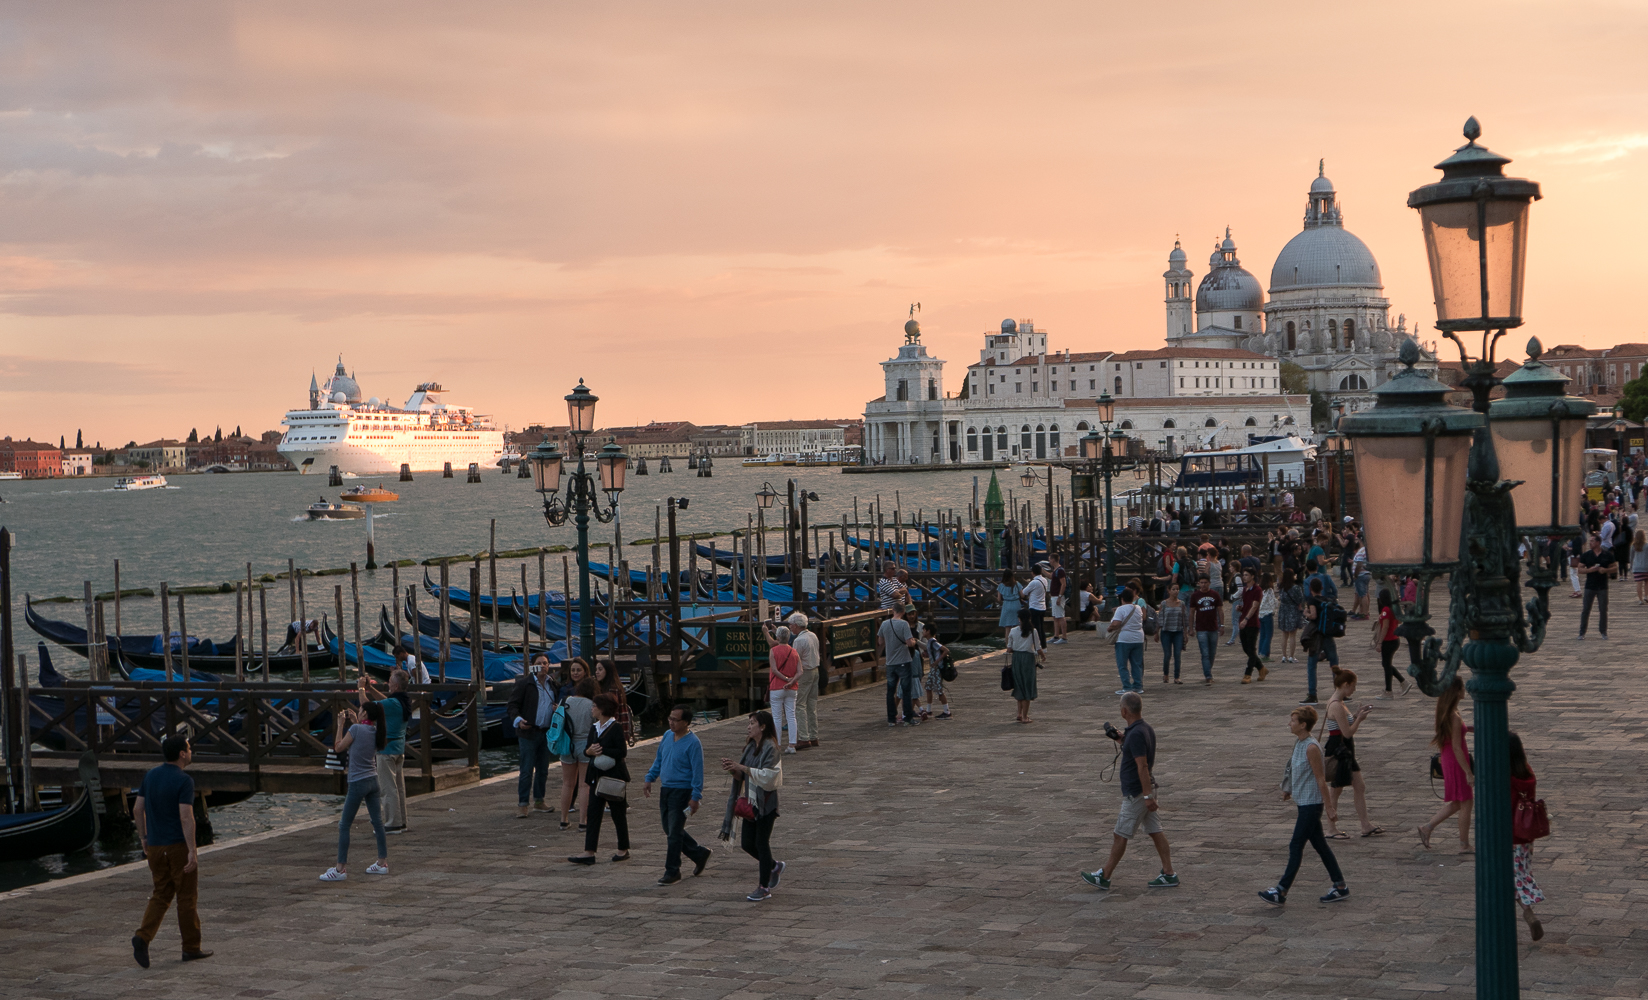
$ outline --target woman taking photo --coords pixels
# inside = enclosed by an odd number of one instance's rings
[[[1012,694],[1017,704],[1017,723],[1028,724],[1034,721],[1029,717],[1030,703],[1037,698],[1037,668],[1044,656],[1037,636],[1032,627],[1029,610],[1020,610],[1018,627],[1009,631],[1007,641],[1011,659]]]
[[[1334,691],[1326,707],[1325,731],[1327,736],[1324,754],[1327,759],[1336,761],[1335,773],[1330,781],[1330,801],[1334,808],[1334,816],[1329,819],[1327,826],[1329,839],[1350,839],[1338,830],[1336,820],[1340,796],[1346,786],[1352,787],[1355,807],[1360,821],[1362,838],[1384,834],[1384,830],[1369,821],[1363,778],[1355,754],[1355,734],[1373,708],[1365,704],[1354,714],[1348,709],[1348,700],[1355,694],[1357,679],[1355,672],[1332,667]]]
[[[616,720],[619,704],[612,694],[603,692],[593,697],[591,708],[593,723],[588,733],[584,754],[588,762],[586,800],[587,806],[584,852],[567,858],[573,864],[594,865],[603,816],[609,808],[617,838],[618,853],[611,857],[612,862],[628,861],[630,848],[627,821],[627,800],[623,796],[605,797],[595,794],[599,780],[608,778],[627,783],[631,779],[625,760],[628,745],[621,724]]]
[[[777,789],[783,784],[774,718],[768,711],[757,711],[749,717],[747,742],[739,762],[723,757],[720,764],[733,778],[720,835],[722,842],[730,842],[733,820],[739,814],[738,805],[740,798],[749,802],[742,820],[740,847],[758,861],[759,885],[745,898],[750,901],[765,901],[777,887],[786,866],[784,862],[773,860],[770,843],[774,823],[778,817],[779,799]]]
[[[616,670],[606,661],[597,660],[594,669],[594,674],[598,693],[611,694],[617,702],[618,712],[615,718],[624,734],[626,741],[633,743],[636,738],[632,717],[623,683]]]
[[[566,718],[565,725],[572,738],[572,746],[569,752],[560,756],[563,787],[560,802],[560,829],[564,831],[570,828],[569,812],[576,812],[580,815],[579,828],[583,832],[587,826],[588,786],[585,782],[588,762],[585,752],[593,723],[593,697],[597,694],[594,679],[586,675],[577,683],[572,694],[565,700]]]
[[[1277,626],[1282,633],[1282,649],[1281,662],[1297,663],[1295,643],[1297,635],[1304,623],[1304,593],[1297,581],[1294,570],[1284,568],[1277,588],[1278,594]]]
[[[1543,938],[1543,927],[1533,910],[1533,905],[1544,901],[1545,897],[1531,874],[1531,840],[1516,839],[1513,832],[1513,868],[1516,897],[1534,942]],[[1510,778],[1513,806],[1525,800],[1531,803],[1536,800],[1536,778],[1528,764],[1523,744],[1517,733],[1508,733],[1508,748],[1510,759]]]
[[[1457,813],[1461,854],[1471,854],[1470,834],[1473,805],[1474,769],[1465,742],[1465,734],[1471,732],[1473,727],[1465,725],[1457,707],[1464,692],[1463,679],[1456,676],[1453,682],[1438,698],[1435,711],[1435,735],[1431,744],[1438,748],[1444,779],[1444,804],[1429,822],[1418,827],[1416,831],[1424,847],[1429,850],[1431,833],[1448,817]]]
[[[1002,575],[1001,582],[998,586],[998,597],[1001,603],[1001,611],[997,626],[1008,630],[1008,635],[1018,623],[1022,605],[1021,600],[1022,586],[1016,582],[1015,575],[1011,569],[1006,569]]]
[[[381,815],[381,796],[377,777],[376,756],[387,744],[387,730],[383,708],[379,702],[366,701],[361,719],[345,729],[350,713],[340,713],[334,741],[334,751],[347,759],[347,792],[339,826],[337,864],[318,877],[323,881],[345,881],[351,828],[363,801],[367,808],[377,845],[377,860],[365,870],[373,874],[387,874],[387,839]]]
[[[1108,626],[1108,633],[1115,636],[1115,656],[1122,687],[1116,694],[1124,694],[1130,691],[1143,693],[1144,649],[1145,636],[1142,630],[1146,611],[1135,603],[1137,597],[1132,587],[1125,587],[1122,591],[1119,604]]]
[[[1316,851],[1323,862],[1332,883],[1331,891],[1319,898],[1321,902],[1335,902],[1347,898],[1349,893],[1335,857],[1323,834],[1322,817],[1325,812],[1330,822],[1336,820],[1336,809],[1326,798],[1327,787],[1324,776],[1324,761],[1321,748],[1310,735],[1318,716],[1312,708],[1303,705],[1290,713],[1289,728],[1296,741],[1281,783],[1283,800],[1292,799],[1297,807],[1296,824],[1290,844],[1286,870],[1276,886],[1258,893],[1263,900],[1276,905],[1283,905],[1302,861],[1304,845],[1308,842]]]

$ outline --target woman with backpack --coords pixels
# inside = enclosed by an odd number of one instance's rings
[[[1431,834],[1439,824],[1457,812],[1461,855],[1474,853],[1470,841],[1471,820],[1474,802],[1474,767],[1465,743],[1465,734],[1471,732],[1473,727],[1465,725],[1458,707],[1464,692],[1463,680],[1456,675],[1452,683],[1438,698],[1435,711],[1435,733],[1432,743],[1439,751],[1439,760],[1444,780],[1444,804],[1430,821],[1418,827],[1416,831],[1423,846],[1429,850]]]
[[[1533,941],[1543,938],[1543,927],[1533,910],[1533,905],[1546,900],[1531,872],[1531,854],[1532,840],[1517,837],[1513,827],[1513,873],[1517,902],[1521,906],[1523,919],[1528,924]],[[1528,763],[1521,738],[1515,731],[1508,733],[1508,748],[1510,759],[1510,778],[1513,806],[1536,803],[1536,777]]]
[[[1144,649],[1146,620],[1150,613],[1148,608],[1135,603],[1137,596],[1132,587],[1124,587],[1119,602],[1108,626],[1108,633],[1115,636],[1115,656],[1122,687],[1117,693],[1143,692]]]
[[[615,863],[630,860],[630,847],[627,820],[627,800],[623,795],[601,796],[596,790],[601,779],[613,779],[627,784],[631,777],[625,761],[628,743],[621,724],[618,720],[619,702],[611,693],[603,692],[595,695],[591,703],[592,724],[588,731],[584,754],[589,766],[585,778],[588,785],[584,852],[567,858],[572,864],[595,865],[603,815],[610,809],[619,852],[610,859]]]
[[[738,762],[722,757],[721,765],[733,778],[720,835],[722,842],[730,842],[733,819],[742,819],[740,847],[758,861],[759,885],[745,899],[764,902],[778,885],[787,864],[773,859],[770,842],[779,807],[778,789],[782,784],[782,773],[773,718],[769,712],[757,711],[750,716],[747,743]]]
[[[1323,577],[1310,579],[1310,594],[1304,609],[1306,622],[1302,640],[1307,653],[1307,695],[1299,704],[1313,705],[1317,703],[1317,666],[1320,661],[1326,661],[1337,671],[1338,665],[1335,631],[1342,635],[1344,622],[1333,620],[1334,602],[1323,594]]]
[[[350,843],[350,829],[362,804],[366,805],[377,844],[377,860],[365,870],[372,874],[387,874],[387,837],[381,814],[381,795],[377,776],[376,755],[387,745],[387,726],[382,704],[368,700],[362,708],[362,716],[345,730],[350,714],[340,713],[333,748],[338,755],[347,755],[347,792],[339,825],[337,864],[318,877],[323,881],[341,881],[347,878],[346,869]]]
[[[563,731],[566,735],[563,745],[567,748],[559,753],[563,786],[560,803],[559,828],[564,831],[570,828],[569,812],[577,812],[580,817],[578,828],[582,831],[586,830],[589,799],[585,779],[588,767],[588,759],[584,753],[593,722],[593,698],[597,693],[594,679],[586,674],[576,685],[573,692],[556,711],[564,713]]]

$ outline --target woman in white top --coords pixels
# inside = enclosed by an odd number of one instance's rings
[[[1131,586],[1123,589],[1118,606],[1109,624],[1108,631],[1115,636],[1116,663],[1122,686],[1118,693],[1143,692],[1143,651],[1145,639],[1143,627],[1147,609],[1136,603],[1137,596]]]
[[[1269,573],[1262,573],[1260,580],[1262,591],[1259,613],[1260,634],[1258,641],[1258,652],[1261,660],[1266,661],[1270,660],[1270,648],[1275,626],[1276,616],[1280,601],[1280,594],[1274,577]]]

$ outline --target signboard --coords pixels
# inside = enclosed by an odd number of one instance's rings
[[[1089,473],[1081,474],[1072,474],[1071,481],[1071,499],[1076,500],[1084,500],[1095,499],[1099,497],[1098,478],[1096,474]]]
[[[1587,498],[1594,503],[1599,503],[1603,501],[1604,497],[1604,488],[1601,486],[1590,486],[1586,487]]]
[[[878,616],[864,618],[837,624],[827,625],[832,659],[842,659],[866,653],[873,654],[876,647],[876,633],[884,619]]]
[[[819,572],[817,568],[806,568],[801,571],[803,593],[816,594],[819,588]]]
[[[766,661],[769,647],[761,623],[718,622],[714,624],[713,652],[718,660],[747,661],[751,660]]]

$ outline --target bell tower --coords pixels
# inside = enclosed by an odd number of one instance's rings
[[[1187,266],[1187,257],[1176,237],[1174,247],[1169,256],[1169,268],[1164,273],[1164,299],[1166,310],[1166,340],[1172,345],[1193,331],[1193,314],[1194,292],[1191,282],[1193,275]]]

